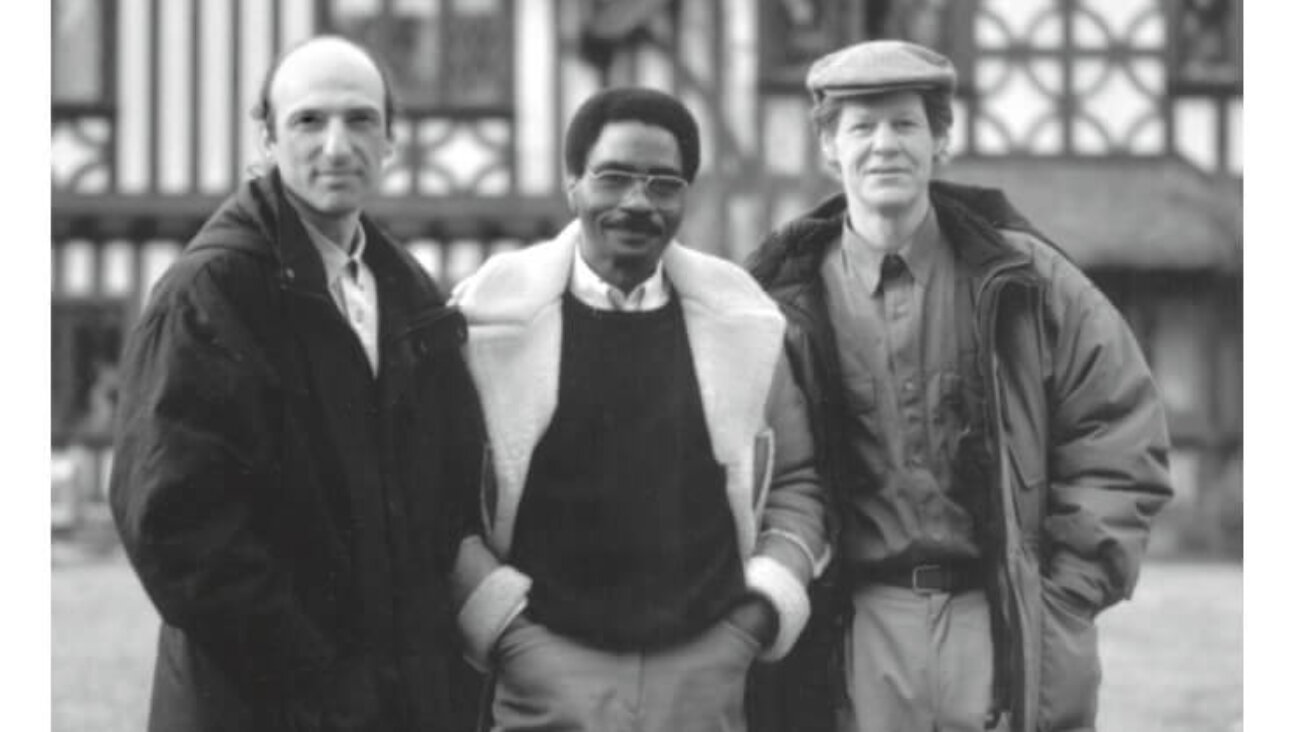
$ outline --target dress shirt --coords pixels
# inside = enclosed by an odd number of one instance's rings
[[[594,309],[637,312],[659,309],[668,303],[670,295],[669,285],[665,278],[662,264],[659,260],[651,276],[627,294],[601,278],[584,260],[578,248],[573,259],[573,264],[569,287],[570,292],[581,302]]]
[[[376,282],[372,271],[363,260],[366,241],[363,226],[357,225],[350,252],[303,220],[306,231],[322,258],[328,290],[340,312],[359,340],[373,373],[377,373],[379,365],[378,337],[379,327],[379,308]]]
[[[871,565],[974,558],[979,554],[970,510],[963,492],[981,487],[961,485],[953,471],[959,439],[970,423],[963,386],[976,374],[972,346],[971,286],[931,212],[908,243],[892,255],[866,242],[846,224],[840,239],[832,245],[821,268],[828,310],[836,335],[847,411],[848,511],[844,522],[846,558],[854,563]]]

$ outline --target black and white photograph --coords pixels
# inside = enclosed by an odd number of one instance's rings
[[[35,477],[50,484],[48,659],[50,729],[59,732],[1243,732],[1243,0],[49,0],[50,258],[49,326],[50,448]],[[1287,331],[1281,304],[1267,308],[1263,339]],[[1266,470],[1260,482],[1277,494],[1290,480]],[[1250,713],[1253,731],[1288,726]]]

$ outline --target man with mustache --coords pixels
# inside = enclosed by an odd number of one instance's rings
[[[459,350],[467,328],[417,262],[361,212],[378,188],[382,166],[391,154],[394,99],[389,82],[370,52],[341,37],[325,35],[292,48],[267,72],[255,110],[268,171],[244,183],[213,215],[157,285],[125,348],[111,504],[126,552],[162,619],[148,728],[156,732],[405,732],[464,729],[473,716],[452,684],[463,665],[453,630],[448,585],[450,560],[470,522],[482,456],[477,404]]]
[[[1099,676],[1094,615],[1133,592],[1152,517],[1169,498],[1166,422],[1147,366],[1128,327],[1096,287],[995,191],[932,181],[933,169],[947,156],[955,72],[949,58],[913,43],[887,40],[858,44],[820,58],[806,75],[821,148],[844,191],[771,235],[753,257],[752,270],[788,316],[791,361],[811,404],[822,471],[834,494],[838,557],[816,601],[816,621],[770,694],[785,693],[784,707],[767,718],[769,729],[881,732],[1086,730],[1094,727]]]
[[[826,561],[825,513],[803,398],[790,377],[783,354],[784,320],[773,303],[742,268],[674,241],[699,159],[698,127],[689,110],[668,94],[640,88],[613,88],[592,96],[576,111],[564,137],[569,200],[578,217],[552,240],[492,258],[455,295],[470,325],[466,359],[480,395],[492,453],[482,497],[483,529],[461,545],[455,573],[458,619],[471,660],[494,673],[493,722],[497,730],[743,730],[745,677],[752,661],[782,657],[797,638],[809,611],[805,586]]]

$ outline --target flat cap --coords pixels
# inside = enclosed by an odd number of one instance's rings
[[[956,70],[949,58],[924,46],[900,40],[875,40],[855,44],[823,56],[812,64],[807,74],[806,85],[813,98],[857,96],[912,89],[940,89],[952,91],[956,80]]]

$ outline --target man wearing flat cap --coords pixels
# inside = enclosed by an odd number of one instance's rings
[[[837,559],[815,591],[815,619],[782,669],[781,706],[761,716],[770,729],[879,732],[1088,730],[1094,727],[1099,676],[1094,615],[1132,593],[1153,517],[1169,498],[1166,422],[1148,368],[1126,323],[1098,289],[995,190],[933,181],[933,171],[947,156],[955,71],[947,57],[915,44],[892,40],[860,43],[813,63],[807,78],[821,150],[844,190],[769,236],[752,258],[751,270],[788,316],[791,366],[809,398],[821,470],[833,491]]]

